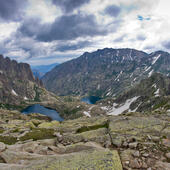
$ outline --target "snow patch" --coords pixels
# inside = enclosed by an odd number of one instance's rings
[[[133,76],[133,73],[131,73],[130,78]]]
[[[0,74],[3,74],[3,72],[4,71],[0,70]]]
[[[138,97],[134,97],[130,99],[129,99],[121,106],[117,108],[115,108],[114,105],[112,109],[109,113],[108,111],[108,115],[118,115],[129,109],[130,105],[135,101],[137,100],[139,96]]]
[[[130,50],[130,52],[129,56],[131,61],[133,60],[131,54],[132,56],[132,50]]]
[[[136,79],[135,77],[133,81],[136,81],[137,77]]]
[[[119,82],[119,78],[123,72],[122,70],[116,78],[115,81],[118,80]]]
[[[156,98],[157,97],[161,95],[158,94],[160,93],[160,89],[157,89],[154,94]]]
[[[12,89],[11,93],[16,96],[18,96],[18,94]]]
[[[92,116],[88,113],[90,112],[84,111],[83,114],[88,117],[90,117]]]
[[[151,69],[151,66],[145,68],[145,72],[146,72]]]
[[[153,84],[152,87],[157,88],[156,84]]]
[[[110,91],[105,95],[107,96],[111,95],[111,91]]]
[[[123,63],[123,62],[125,58],[125,56],[123,56],[121,63]]]
[[[119,54],[119,50],[117,50],[116,55],[118,58]]]
[[[113,103],[113,107],[115,107],[119,105],[117,103]]]
[[[101,108],[101,109],[107,111],[108,109],[108,107],[104,106],[102,107]]]
[[[148,77],[152,77],[151,76],[154,70],[152,70],[148,73]]]
[[[24,100],[28,100],[28,99],[25,95]]]
[[[161,54],[159,54],[159,55],[154,57],[152,63],[152,65],[156,63],[159,58],[160,58]]]

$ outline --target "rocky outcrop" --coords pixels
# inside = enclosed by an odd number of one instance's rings
[[[56,121],[51,121],[43,116],[40,118],[41,115],[23,115],[18,112],[14,111],[0,110],[0,118],[1,122],[0,127],[0,169],[4,170],[15,169],[13,170],[26,169],[72,169],[112,169],[116,170],[129,169],[135,170],[140,169],[146,170],[150,169],[157,170],[168,169],[170,165],[169,160],[170,134],[170,118],[168,114],[149,114],[151,115],[134,113],[133,115],[111,116],[96,116],[88,118],[84,117],[72,120],[68,120],[60,123]]]
[[[135,85],[130,89],[123,93],[117,97],[113,98],[107,98],[98,102],[98,105],[102,106],[103,109],[109,114],[115,115],[127,112],[136,112],[134,111],[141,112],[149,112],[153,111],[160,112],[165,112],[169,110],[170,108],[170,78],[169,76],[165,76],[159,73],[154,73],[151,77],[141,80],[141,82]]]
[[[64,63],[60,65],[55,67],[52,71],[48,72],[42,79],[45,86],[48,90],[58,95],[85,95],[105,97],[112,97],[121,93],[126,90],[131,88],[135,84],[144,78],[149,77],[155,72],[159,72],[165,75],[169,75],[170,65],[170,54],[162,51],[158,51],[150,54],[144,53],[144,52],[132,49],[116,49],[107,48],[90,53],[85,53],[78,58]]]
[[[10,60],[7,56],[7,58],[4,58],[1,54],[0,57],[0,103],[3,104],[20,104],[20,102],[23,102],[28,100],[32,100],[36,99],[37,95],[38,88],[42,88],[43,86],[42,82],[38,79],[37,78],[35,79],[33,75],[29,65],[25,63],[18,63],[14,60]]]

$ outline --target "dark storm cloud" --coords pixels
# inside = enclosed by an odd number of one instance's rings
[[[85,37],[90,36],[92,37],[98,35],[103,35],[107,34],[107,30],[105,29],[101,26],[97,24],[96,19],[93,15],[88,15],[78,14],[76,15],[64,15],[56,19],[54,23],[50,24],[39,24],[41,23],[34,19],[31,19],[24,22],[19,31],[23,34],[29,36],[35,36],[37,40],[41,41],[48,42],[55,40],[71,40],[75,39],[79,37]]]
[[[92,45],[92,42],[88,41],[79,41],[79,42],[72,44],[74,43],[64,43],[56,47],[56,50],[62,52],[73,50],[81,49],[89,46]]]
[[[115,17],[116,17],[120,14],[121,10],[121,8],[119,6],[114,5],[106,7],[105,12],[104,10],[105,14]]]
[[[162,43],[162,46],[169,50],[170,50],[170,41],[166,41]]]
[[[37,36],[37,35],[42,33],[42,34],[49,31],[49,29],[50,25],[46,24],[42,24],[39,22],[41,22],[39,18],[28,18],[30,19],[25,19],[18,31],[18,33],[20,32],[24,35],[29,36],[27,37]]]
[[[145,35],[139,35],[136,37],[138,39],[136,40],[143,41],[146,39]]]
[[[23,15],[23,9],[27,2],[27,0],[0,0],[0,18],[4,20],[19,20]]]
[[[73,11],[74,9],[78,8],[84,4],[88,3],[91,1],[89,0],[52,0],[53,4],[60,6],[62,10],[66,13],[69,13]]]

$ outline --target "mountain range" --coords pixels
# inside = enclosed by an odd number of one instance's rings
[[[58,95],[74,95],[87,96],[110,97],[119,96],[120,94],[129,89],[139,82],[143,79],[151,76],[154,72],[158,72],[164,75],[170,75],[170,54],[166,52],[162,51],[157,51],[150,54],[145,53],[145,52],[127,48],[123,49],[118,49],[107,48],[90,53],[86,52],[78,58],[64,63],[57,66],[43,76],[42,80],[46,89]]]
[[[150,169],[161,170],[165,169],[169,170],[169,163],[170,155],[169,151],[170,145],[170,97],[169,54],[165,52],[160,51],[150,54],[135,50],[129,49],[105,49],[90,53],[86,53],[77,59],[58,65],[44,76],[43,80],[46,86],[52,88],[51,90],[57,94],[69,96],[58,96],[46,90],[41,80],[34,76],[29,65],[25,63],[17,63],[16,61],[0,56],[0,170],[47,169],[95,169],[97,168],[122,170],[125,169]],[[25,107],[34,105],[39,104],[54,110],[65,120],[61,123],[46,116],[38,113],[24,114],[20,112]],[[78,95],[89,95],[94,93],[96,99],[103,98],[94,104],[87,104],[81,101],[88,97]]]
[[[55,64],[45,65],[41,65],[31,66],[32,71],[34,76],[40,78],[44,76],[45,74],[46,73],[50,71],[57,65],[59,64],[57,63],[53,63]]]

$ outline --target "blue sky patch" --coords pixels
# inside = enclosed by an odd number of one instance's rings
[[[146,20],[151,20],[151,18],[149,17],[144,18],[143,16],[139,15],[138,14],[137,19],[141,21]]]
[[[139,15],[137,16],[138,20],[143,21],[145,19],[141,16]]]

